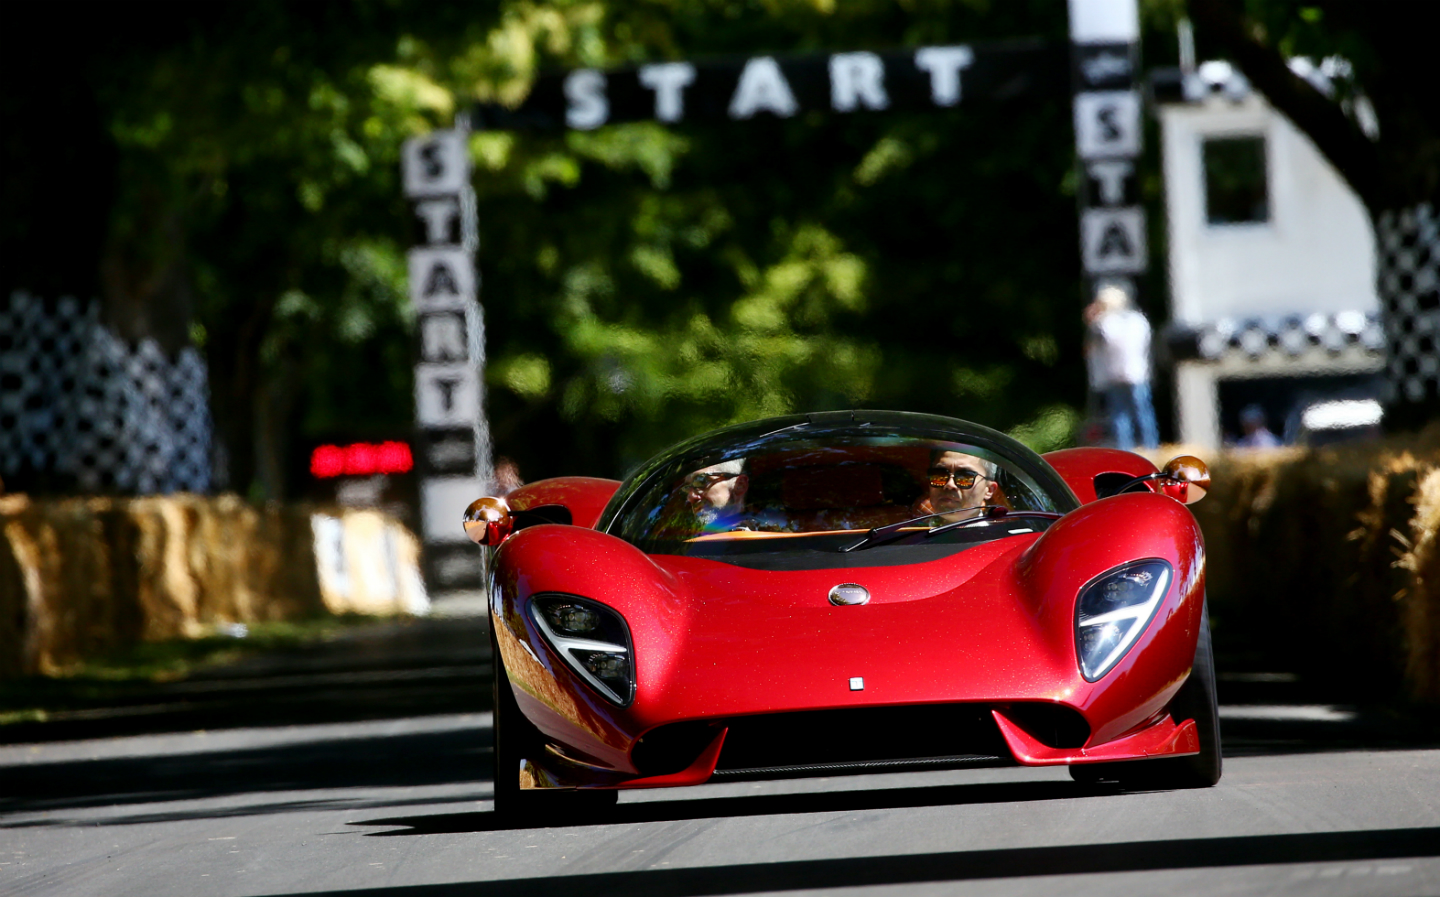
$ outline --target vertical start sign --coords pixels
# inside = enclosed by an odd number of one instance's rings
[[[1139,24],[1137,0],[1069,0],[1074,124],[1081,188],[1079,192],[1081,255],[1089,301],[1102,284],[1121,285],[1131,297],[1138,296],[1137,278],[1149,268],[1145,216],[1138,193],[1136,161],[1142,150],[1142,105],[1138,88]]]
[[[457,129],[436,132],[406,141],[402,153],[404,190],[412,205],[422,242],[410,251],[408,261],[409,293],[416,315],[415,403],[418,434],[416,459],[420,485],[420,514],[426,583],[432,598],[448,593],[483,588],[481,556],[464,535],[461,523],[467,504],[488,492],[492,472],[491,450],[483,406],[484,326],[478,295],[479,280],[475,266],[476,223],[466,133]]]

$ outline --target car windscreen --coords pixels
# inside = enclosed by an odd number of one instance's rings
[[[1013,522],[1022,514],[1052,515],[1073,509],[1075,498],[1039,457],[1015,443],[1016,452],[999,440],[952,438],[908,433],[820,430],[803,426],[757,438],[696,444],[652,465],[608,513],[603,528],[647,552],[740,560],[770,553],[844,553],[870,532],[889,527],[882,541],[888,546],[927,542],[966,546],[1024,529],[1017,526],[989,526],[989,521],[1004,516]],[[913,557],[933,554],[934,547]]]

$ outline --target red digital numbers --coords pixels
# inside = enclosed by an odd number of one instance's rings
[[[346,446],[322,445],[315,448],[311,455],[310,470],[313,476],[321,479],[342,476],[363,476],[406,473],[413,469],[413,459],[410,446],[404,442],[389,441],[376,444],[357,443]]]

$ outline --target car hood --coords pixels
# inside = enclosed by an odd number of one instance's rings
[[[1065,700],[1074,664],[1069,646],[1048,640],[1039,607],[1023,593],[1015,565],[1035,536],[1011,536],[923,563],[800,571],[760,571],[704,558],[660,556],[650,558],[677,590],[684,620],[670,629],[677,651],[664,653],[676,661],[654,670],[637,648],[637,668],[647,703],[683,714],[683,706],[704,707],[706,716],[883,704],[994,700],[1024,694],[1048,700]],[[838,607],[828,599],[832,587],[857,583],[869,592],[868,604]]]

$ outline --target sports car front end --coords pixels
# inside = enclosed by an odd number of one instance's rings
[[[894,415],[880,420],[796,424],[723,433],[662,456],[617,490],[594,528],[540,523],[508,536],[492,557],[491,610],[497,661],[497,725],[514,733],[497,769],[497,793],[515,777],[515,793],[560,789],[605,790],[670,786],[743,778],[994,765],[1082,765],[1183,759],[1205,753],[1203,722],[1171,712],[1190,678],[1205,624],[1203,539],[1185,506],[1148,488],[1083,504],[1046,462],[991,430],[939,419]],[[926,466],[956,456],[984,460],[997,484],[984,508],[928,514]],[[674,496],[697,483],[687,472],[726,464],[726,452],[744,452],[747,500],[742,513],[720,521],[688,513]]]

